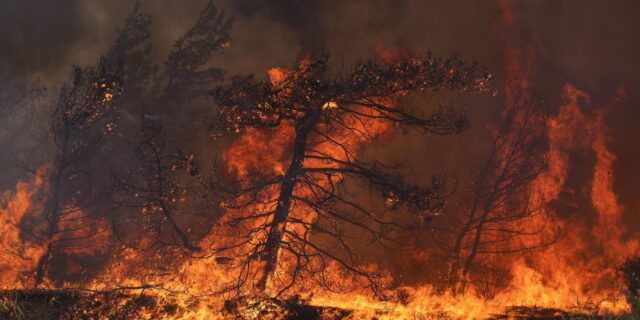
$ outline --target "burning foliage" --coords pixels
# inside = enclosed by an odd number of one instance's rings
[[[375,273],[357,261],[345,233],[345,228],[358,228],[370,234],[373,241],[387,242],[394,228],[402,227],[401,223],[383,216],[384,212],[405,205],[419,215],[429,215],[441,209],[443,202],[443,183],[436,178],[429,188],[412,184],[395,172],[393,167],[376,161],[369,163],[356,158],[359,145],[375,139],[393,127],[404,129],[415,128],[431,134],[450,134],[463,130],[466,125],[464,115],[452,111],[439,110],[429,117],[403,106],[401,98],[415,91],[432,91],[444,89],[487,92],[491,76],[475,66],[467,66],[457,59],[443,60],[428,56],[424,58],[402,58],[385,65],[370,63],[355,66],[352,71],[342,76],[332,77],[327,76],[327,57],[303,59],[295,70],[271,69],[269,82],[254,82],[250,79],[237,79],[231,84],[218,89],[214,95],[222,109],[218,121],[212,125],[212,134],[217,137],[247,129],[245,135],[287,135],[283,145],[269,144],[269,153],[283,157],[273,161],[274,167],[266,167],[250,158],[243,168],[232,166],[232,173],[238,176],[238,190],[228,195],[221,205],[228,211],[226,223],[239,240],[216,248],[218,252],[240,258],[238,288],[252,282],[254,271],[250,265],[263,262],[255,287],[264,291],[268,283],[277,284],[271,288],[277,297],[301,281],[310,281],[337,290],[324,272],[340,272],[364,279],[371,290],[382,296],[382,288]],[[385,197],[386,210],[379,211],[353,200],[342,186],[344,178],[359,180]],[[317,244],[309,239],[317,234],[333,238],[334,245]],[[228,184],[215,188],[218,194],[229,193]],[[247,156],[228,160],[243,164]]]
[[[46,279],[50,262],[56,251],[74,250],[80,243],[104,231],[101,221],[87,215],[87,209],[98,203],[97,197],[101,196],[90,181],[92,175],[91,158],[100,152],[108,137],[112,135],[117,124],[115,112],[122,85],[118,69],[112,70],[107,59],[102,59],[98,68],[74,69],[72,83],[67,87],[62,89],[52,117],[52,133],[57,152],[51,172],[47,202],[44,207],[44,221],[33,222],[34,228],[29,233],[35,238],[34,242],[40,243],[46,248],[38,261],[35,272],[35,285],[39,286]],[[101,250],[98,246],[88,250]]]
[[[64,320],[87,319],[141,320],[146,319],[190,319],[198,315],[191,312],[207,302],[195,299],[183,305],[178,301],[147,294],[129,294],[117,291],[109,292],[98,292],[67,290],[12,290],[0,292],[0,317],[9,319],[36,320],[60,319]],[[367,316],[338,308],[313,306],[295,295],[283,300],[253,297],[240,297],[226,301],[221,309],[206,307],[200,310],[208,310],[209,319],[230,319],[243,320],[260,319],[283,320],[373,320],[395,316],[393,312],[381,310]],[[492,320],[505,319],[608,319],[589,313],[576,313],[557,309],[519,306],[510,308],[503,313],[485,317]],[[435,311],[431,313],[413,313],[413,319],[436,319],[441,320],[454,319],[450,314]]]

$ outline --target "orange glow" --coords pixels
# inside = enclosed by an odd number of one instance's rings
[[[20,222],[25,216],[35,214],[42,209],[41,199],[47,177],[48,167],[44,166],[39,168],[29,181],[18,181],[14,191],[6,191],[0,195],[0,244],[4,250],[0,250],[0,287],[27,287],[32,280],[27,273],[34,269],[39,257],[44,253],[44,247],[37,243],[21,241]]]
[[[345,292],[330,292],[316,283],[303,283],[289,292],[309,299],[311,306],[342,308],[353,311],[351,319],[426,319],[439,316],[457,319],[479,319],[504,312],[508,307],[520,305],[582,311],[594,307],[596,314],[624,312],[630,310],[616,281],[616,267],[626,259],[640,253],[640,235],[624,226],[622,219],[625,210],[614,190],[616,155],[610,145],[610,130],[607,124],[607,113],[625,97],[624,89],[620,89],[606,106],[595,105],[590,94],[567,82],[558,94],[562,99],[560,105],[552,106],[552,116],[538,128],[545,139],[546,169],[532,181],[523,197],[533,206],[540,206],[543,213],[510,223],[527,225],[531,230],[546,226],[543,236],[552,237],[557,232],[561,236],[557,242],[537,250],[508,255],[487,253],[487,258],[508,270],[507,285],[492,295],[483,295],[482,288],[472,286],[458,294],[424,283],[407,285],[375,261],[367,263],[366,270],[380,272],[389,300],[373,296],[363,280],[343,273],[336,262],[328,262],[324,267],[331,272],[328,280]],[[280,249],[277,268],[264,293],[250,286],[228,289],[243,274],[252,285],[257,271],[264,263],[255,257],[247,268],[240,271],[236,260],[251,255],[256,243],[265,243],[266,231],[255,231],[249,242],[234,246],[245,231],[270,223],[274,217],[263,215],[277,207],[281,184],[274,184],[246,197],[255,197],[254,205],[234,207],[227,202],[217,203],[222,214],[211,228],[211,232],[196,245],[206,252],[190,253],[167,251],[141,252],[123,245],[117,246],[107,218],[92,216],[89,210],[79,210],[60,223],[60,228],[71,231],[58,234],[46,243],[27,240],[19,227],[32,215],[42,220],[48,190],[49,166],[42,166],[32,177],[0,195],[0,264],[0,288],[30,287],[33,269],[48,243],[68,240],[68,252],[79,255],[108,256],[109,260],[87,286],[93,290],[111,289],[115,286],[145,289],[159,298],[176,303],[182,310],[170,319],[226,319],[220,312],[226,300],[241,295],[254,299],[256,304],[242,311],[248,319],[259,318],[261,308],[268,308],[265,296],[277,292],[277,281],[284,283],[291,278],[295,255]],[[292,120],[284,120],[271,128],[242,128],[222,152],[226,174],[236,178],[241,187],[260,179],[282,178],[291,164],[291,157],[296,131]],[[351,161],[361,155],[361,149],[375,139],[390,133],[395,123],[380,121],[371,108],[334,101],[329,96],[317,106],[324,116],[350,109],[372,117],[345,116],[342,120],[345,128],[327,128],[320,122],[318,131],[327,132],[328,137],[311,134],[308,142],[316,153],[329,155],[339,161]],[[497,0],[500,15],[497,23],[505,41],[504,58],[503,116],[522,99],[532,99],[538,56],[542,50],[534,34],[527,33],[524,41],[516,41],[505,34],[519,19],[506,0]],[[294,200],[285,227],[284,242],[294,242],[292,235],[309,240],[311,232],[302,225],[313,225],[320,217],[300,200]],[[289,95],[286,82],[293,71],[277,67],[267,71],[271,87]],[[342,174],[309,173],[308,177],[324,188],[340,184],[345,179]],[[378,60],[388,64],[406,54],[401,50],[384,48],[377,43],[374,49]],[[412,259],[420,260],[427,274],[433,258],[431,251],[416,249],[408,253]],[[570,185],[576,170],[585,168],[588,173],[588,183],[580,190]],[[336,162],[307,157],[301,165],[306,168],[337,166]],[[299,183],[293,189],[294,198],[300,199],[314,195],[314,187]],[[394,108],[402,96],[375,102]],[[576,169],[576,154],[593,160]],[[227,246],[234,248],[222,254],[205,249]],[[588,208],[576,206],[564,209],[561,204],[588,203]],[[146,309],[142,315],[153,320],[161,317]],[[297,69],[304,70],[311,61],[302,58]],[[247,216],[257,217],[233,224],[234,219]],[[533,240],[523,236],[515,240],[527,244]],[[595,215],[594,222],[575,217]],[[79,266],[70,265],[71,272],[80,273]],[[104,101],[113,100],[113,94],[105,93]],[[388,198],[387,203],[391,208],[394,199]],[[505,162],[504,156],[498,156],[499,162]],[[152,243],[143,243],[143,247],[152,247]],[[163,269],[154,268],[163,262]],[[65,283],[70,288],[76,283]]]

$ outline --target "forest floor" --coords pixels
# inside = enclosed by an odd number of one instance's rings
[[[239,320],[268,319],[293,320],[297,319],[320,320],[361,320],[349,310],[311,306],[296,297],[283,300],[249,298],[245,297],[227,301],[222,308],[210,306],[203,299],[189,299],[181,302],[171,298],[159,297],[148,293],[131,294],[120,291],[108,292],[94,292],[65,289],[57,290],[0,290],[0,319],[37,320],[74,320],[79,319],[88,320],[99,319],[120,320],[165,319],[230,319]],[[503,314],[489,316],[487,319],[497,320],[508,319],[559,319],[630,319],[626,317],[602,317],[572,313],[561,310],[521,306],[508,308]],[[413,320],[455,319],[444,314],[423,315]],[[370,319],[385,319],[385,314],[378,314]],[[387,317],[397,320],[404,320],[387,314]]]

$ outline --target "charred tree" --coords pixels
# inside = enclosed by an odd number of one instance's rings
[[[430,115],[405,105],[402,98],[410,94],[445,89],[468,92],[480,92],[488,90],[491,76],[480,68],[465,64],[456,58],[444,60],[428,56],[418,58],[402,58],[387,64],[368,62],[357,65],[349,72],[334,76],[328,75],[328,56],[303,60],[295,70],[282,72],[277,81],[263,82],[248,78],[236,78],[232,83],[218,88],[214,96],[221,109],[219,117],[212,125],[212,135],[219,136],[241,131],[264,132],[280,129],[291,135],[286,169],[280,174],[255,174],[242,177],[236,192],[228,194],[221,204],[229,213],[228,225],[235,227],[234,234],[243,241],[217,246],[218,254],[234,254],[242,264],[242,271],[234,287],[238,289],[252,280],[256,288],[264,292],[269,283],[278,283],[275,294],[280,295],[305,277],[330,287],[324,275],[330,264],[335,264],[343,271],[364,280],[375,293],[381,294],[381,287],[374,272],[361,265],[346,239],[350,237],[344,230],[345,225],[363,230],[379,242],[388,240],[392,228],[401,227],[395,219],[385,218],[384,213],[403,205],[425,218],[443,206],[444,186],[441,180],[435,179],[430,187],[411,183],[393,167],[375,161],[367,162],[356,159],[359,144],[380,136],[379,125],[405,129],[417,129],[427,134],[444,135],[462,131],[468,126],[464,114],[452,109],[441,109]],[[371,208],[351,197],[342,182],[346,179],[360,181],[385,199],[384,209]],[[332,237],[338,245],[331,247],[310,240],[311,233]],[[284,264],[281,254],[288,255],[288,278],[274,279],[276,269]],[[261,262],[254,279],[250,275],[252,263]],[[239,253],[235,250],[242,246],[249,247],[247,252]]]
[[[126,21],[123,35],[118,38],[114,46],[125,58],[125,70],[129,64],[133,71],[126,73],[125,81],[131,80],[133,88],[140,88],[129,95],[129,88],[123,97],[123,104],[130,107],[130,113],[137,121],[129,123],[142,135],[138,141],[126,138],[139,134],[131,131],[122,139],[125,143],[123,150],[135,152],[121,152],[112,161],[113,201],[123,215],[114,220],[113,226],[119,239],[131,246],[143,250],[154,250],[164,247],[178,248],[191,253],[199,251],[195,241],[202,236],[188,233],[196,227],[211,223],[199,219],[205,216],[203,208],[193,209],[204,201],[196,196],[193,182],[197,175],[197,169],[194,165],[194,155],[181,153],[180,148],[189,143],[184,142],[178,147],[176,141],[168,139],[169,135],[179,137],[172,129],[180,130],[182,135],[197,134],[185,131],[185,123],[193,124],[199,122],[189,114],[196,106],[195,100],[202,97],[218,81],[222,80],[224,73],[222,69],[212,66],[212,58],[229,45],[232,22],[209,1],[193,26],[175,42],[159,77],[155,76],[159,68],[152,61],[153,46],[148,44],[150,19],[148,15],[141,13],[137,5]],[[155,239],[145,245],[132,245],[118,226],[137,222],[136,226],[146,231],[133,236]],[[192,219],[188,227],[180,226],[178,216],[185,216],[185,210]],[[189,197],[188,204],[184,203],[185,197]],[[182,117],[174,117],[177,112]]]
[[[165,76],[168,82],[164,89],[164,96],[174,102],[179,102],[183,103],[207,94],[214,84],[222,80],[224,75],[224,70],[207,65],[213,54],[221,52],[225,48],[229,46],[231,39],[229,34],[234,20],[226,17],[225,12],[219,12],[211,0],[201,12],[197,21],[185,34],[174,43],[172,50],[165,64]]]
[[[35,271],[36,285],[40,284],[47,275],[47,268],[54,251],[58,249],[76,249],[83,238],[91,238],[90,234],[108,233],[109,227],[95,222],[105,218],[108,212],[103,212],[107,206],[109,183],[107,160],[118,147],[119,138],[127,129],[129,116],[148,96],[146,92],[158,69],[153,62],[153,47],[149,40],[151,17],[140,10],[140,4],[136,3],[133,11],[126,19],[122,28],[116,30],[117,34],[114,42],[96,67],[75,68],[72,84],[62,89],[52,117],[51,127],[56,156],[52,168],[46,212],[46,227],[32,226],[41,242],[46,243],[46,250]],[[54,244],[61,241],[67,244]]]
[[[35,285],[39,286],[45,279],[50,261],[56,249],[64,249],[70,244],[89,237],[94,233],[99,231],[93,230],[94,226],[87,225],[82,221],[86,214],[84,210],[93,204],[96,196],[88,178],[93,168],[87,159],[104,146],[116,125],[115,109],[122,91],[120,69],[111,69],[110,62],[103,58],[98,67],[74,68],[72,84],[62,88],[51,121],[51,133],[56,149],[56,156],[51,170],[47,202],[45,206],[44,225],[34,230],[34,234],[44,246],[44,251],[37,264],[35,272]],[[81,230],[92,230],[89,234]]]
[[[536,222],[535,217],[544,214],[542,206],[530,192],[532,183],[545,168],[546,163],[544,150],[546,146],[545,133],[547,115],[542,107],[532,98],[521,98],[505,111],[503,123],[495,137],[487,158],[483,163],[470,188],[470,201],[467,205],[460,224],[455,233],[450,256],[448,283],[452,293],[459,294],[465,291],[469,282],[475,282],[479,286],[481,282],[488,280],[487,272],[495,271],[500,267],[481,263],[483,256],[520,253],[543,247],[553,242],[553,237],[548,238],[543,232],[546,225]]]
[[[189,189],[184,176],[191,177],[197,175],[198,171],[193,155],[184,153],[180,150],[170,152],[166,135],[158,124],[143,118],[141,126],[141,140],[134,143],[135,152],[137,157],[137,169],[122,169],[114,174],[114,187],[113,191],[115,203],[118,207],[132,209],[134,213],[132,218],[126,218],[127,225],[138,220],[138,224],[144,228],[141,234],[147,242],[145,247],[129,245],[140,250],[153,250],[167,246],[183,248],[192,252],[200,251],[196,244],[197,238],[185,227],[180,225],[180,215],[185,216],[188,207]],[[118,231],[119,223],[114,222],[114,230],[117,237],[122,233]],[[194,219],[189,215],[190,220]]]
[[[122,28],[116,30],[117,34],[116,38],[106,55],[113,64],[122,64],[122,81],[126,89],[121,100],[122,103],[130,104],[138,106],[144,102],[144,98],[148,96],[147,91],[158,73],[158,67],[153,61],[155,49],[150,40],[151,36],[150,28],[152,20],[150,16],[142,11],[140,7],[140,2],[135,2],[133,11],[126,17]],[[123,107],[129,109],[135,107],[124,105]]]
[[[123,32],[116,41],[111,51],[122,52],[118,56],[124,60],[124,78],[127,89],[121,100],[122,106],[127,109],[126,129],[121,126],[118,152],[110,155],[110,197],[113,209],[109,216],[114,236],[125,248],[134,250],[148,262],[142,269],[164,269],[176,267],[176,261],[202,254],[198,242],[209,231],[213,222],[211,206],[198,187],[200,177],[195,163],[195,154],[185,154],[181,150],[198,148],[192,144],[206,139],[206,127],[193,126],[204,118],[200,106],[206,91],[224,76],[223,70],[213,66],[213,57],[229,45],[232,21],[216,8],[212,2],[208,2],[191,28],[175,42],[161,70],[153,60],[154,46],[149,43],[151,18],[136,6],[133,13],[127,18]]]
[[[49,267],[54,256],[64,263],[66,256],[91,251],[92,258],[100,259],[97,248],[114,240],[111,232],[127,221],[120,221],[121,216],[112,215],[108,200],[113,200],[111,189],[139,188],[140,199],[119,198],[117,203],[133,212],[142,209],[150,219],[138,225],[148,232],[148,239],[161,239],[159,243],[190,252],[199,251],[195,243],[202,233],[198,230],[189,235],[189,227],[181,226],[180,217],[185,208],[178,209],[176,203],[182,197],[185,190],[175,170],[193,164],[193,156],[177,153],[171,153],[164,133],[149,119],[157,117],[164,125],[174,119],[165,119],[164,114],[156,115],[142,114],[152,105],[163,113],[203,95],[205,90],[222,77],[223,70],[209,66],[212,55],[228,45],[231,22],[209,2],[196,23],[174,46],[165,66],[163,76],[157,76],[159,69],[154,60],[154,47],[150,40],[151,17],[143,12],[137,2],[97,67],[75,68],[73,82],[62,89],[52,117],[51,133],[55,146],[55,159],[52,164],[43,221],[36,218],[22,222],[31,236],[45,247],[34,271],[35,285],[39,287],[50,274]],[[139,117],[143,118],[143,140],[135,145],[132,157],[128,151],[130,138],[135,135]],[[109,173],[131,170],[130,185],[113,184]],[[86,245],[87,240],[92,239],[97,235],[106,235],[100,245]],[[139,163],[141,167],[132,170],[121,163]],[[109,169],[116,162],[118,167]]]

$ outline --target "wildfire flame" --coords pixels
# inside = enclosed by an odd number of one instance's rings
[[[29,283],[28,276],[25,272],[34,269],[39,257],[43,254],[44,248],[37,243],[25,242],[21,240],[20,222],[24,217],[41,210],[40,193],[44,192],[48,169],[46,165],[36,171],[30,181],[18,181],[14,191],[6,191],[0,195],[0,244],[3,249],[0,253],[0,287],[26,287]]]
[[[306,287],[302,295],[310,299],[310,305],[353,310],[352,318],[413,319],[421,315],[442,314],[459,319],[476,319],[503,312],[508,306],[533,305],[570,310],[587,306],[598,308],[597,313],[629,311],[629,305],[624,301],[616,284],[616,267],[640,251],[640,235],[627,230],[621,220],[625,210],[614,191],[614,166],[617,159],[610,146],[610,132],[606,119],[607,113],[626,97],[621,87],[606,106],[594,106],[590,94],[567,82],[561,93],[563,102],[541,130],[548,144],[545,152],[546,170],[535,178],[528,190],[529,202],[541,206],[544,212],[526,221],[533,226],[551,226],[561,237],[558,242],[536,251],[507,258],[500,262],[509,268],[509,284],[491,297],[481,295],[482,288],[473,287],[462,293],[443,292],[430,284],[396,287],[390,300],[382,301],[364,289],[361,280],[343,276],[336,265],[328,264],[327,269],[335,271],[330,281],[340,287],[352,289],[347,292],[327,292],[326,288]],[[145,265],[164,258],[160,254],[150,257],[130,248],[116,249],[114,255],[88,286],[95,290],[110,289],[115,282],[122,287],[136,289],[157,287],[156,295],[180,305],[185,311],[173,318],[186,319],[224,319],[219,313],[226,298],[234,297],[232,292],[220,292],[219,285],[235,281],[238,271],[227,266],[233,258],[215,255],[177,258],[173,269],[155,273],[145,273]],[[25,240],[20,227],[29,216],[43,211],[50,175],[49,166],[42,166],[29,180],[18,182],[13,190],[5,191],[0,197],[0,287],[29,287],[29,275],[49,243]],[[270,129],[238,129],[236,138],[222,153],[227,173],[240,180],[252,177],[283,176],[289,164],[295,128],[286,123]],[[505,84],[503,91],[506,112],[520,99],[533,97],[532,80],[536,70],[536,56],[542,47],[531,33],[523,43],[505,35]],[[348,135],[336,128],[330,142],[315,136],[314,151],[345,161],[359,156],[357,150],[389,132],[393,124],[379,121],[373,115],[366,120],[346,117],[343,124],[352,129]],[[65,236],[80,242],[90,238],[99,245],[91,247],[69,247],[75,254],[98,255],[106,251],[111,237],[106,219],[95,218],[90,227],[73,224],[74,217],[85,217],[86,213],[79,211],[62,226],[73,231]],[[591,178],[585,190],[573,190],[569,185],[576,153],[589,154],[593,159],[593,165],[589,166]],[[597,217],[592,223],[571,217],[587,213],[562,211],[553,205],[567,198],[585,196]],[[232,238],[233,230],[225,230],[224,223],[237,218],[237,210],[220,203],[225,215],[210,236],[201,240],[198,247],[207,248],[231,240],[218,238],[222,233]],[[261,203],[242,210],[256,215],[271,209],[278,200],[275,187],[259,195]],[[513,27],[518,18],[506,1],[499,0],[498,6],[502,12],[497,26],[505,29]],[[287,252],[279,251],[280,264],[274,272],[275,278],[286,278],[294,258]],[[290,71],[283,68],[271,68],[267,74],[273,88],[283,87]],[[388,50],[376,44],[375,50],[380,61],[389,62],[404,54],[402,50]],[[312,224],[319,217],[294,205],[290,218]],[[339,174],[329,178],[319,174],[310,174],[323,187],[341,182],[345,178]],[[246,310],[246,318],[259,318],[261,308],[271,307],[265,300]],[[289,224],[286,230],[305,239],[311,235],[298,224]],[[323,112],[339,112],[341,107],[336,101],[328,100],[320,107]],[[302,184],[292,192],[300,198],[311,195],[315,190]],[[331,166],[319,159],[305,159],[304,167]],[[427,263],[431,253],[419,251],[411,253]],[[394,284],[394,274],[384,273],[384,283]],[[389,207],[396,205],[392,194],[384,202]],[[304,69],[310,60],[301,59],[298,68]],[[104,101],[113,100],[113,94],[105,92]],[[383,101],[384,105],[393,106],[396,101]],[[368,268],[378,270],[379,266],[372,263]],[[268,287],[267,293],[274,293],[274,288]],[[359,112],[372,112],[363,107]],[[252,222],[264,224],[264,219]],[[489,259],[503,259],[492,255]],[[597,110],[590,114],[585,109]],[[49,241],[62,241],[55,237]]]

